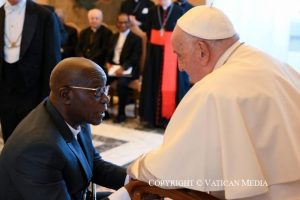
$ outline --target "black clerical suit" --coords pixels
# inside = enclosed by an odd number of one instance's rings
[[[102,67],[104,66],[105,62],[105,58],[108,46],[108,44],[112,35],[112,31],[103,25],[101,25],[95,32],[89,27],[81,31],[78,42],[76,50],[76,55],[79,56],[87,58],[92,60]]]
[[[92,144],[91,132],[88,124],[81,124],[81,130],[76,139],[62,117],[49,101],[45,100],[34,109],[17,127],[11,137],[7,142],[0,156],[0,200],[22,199],[39,200],[81,200],[82,196],[90,181],[109,188],[117,189],[123,186],[125,181],[126,173],[125,169],[103,160]]]
[[[10,64],[5,62],[4,57],[4,39],[5,35],[4,31],[5,19],[5,14],[4,5],[0,9],[0,114],[2,130],[4,140],[5,142],[19,122],[49,94],[49,77],[51,72],[54,67],[60,60],[60,45],[59,32],[57,22],[53,13],[47,9],[29,0],[27,0],[26,5],[25,15],[21,41],[19,61]]]
[[[130,31],[127,36],[123,47],[121,51],[120,58],[120,63],[114,63],[113,61],[114,55],[114,51],[118,41],[119,35],[119,33],[114,34],[111,40],[109,47],[107,58],[107,62],[111,64],[117,64],[121,65],[126,71],[129,67],[132,67],[132,76],[128,77],[119,77],[115,78],[109,77],[108,81],[109,83],[113,80],[117,80],[117,91],[119,99],[118,116],[122,116],[121,115],[125,116],[125,108],[129,91],[128,85],[132,80],[140,78],[139,77],[139,63],[141,55],[142,47],[141,38]]]
[[[162,105],[163,99],[162,95],[163,91],[162,92],[163,69],[171,70],[169,65],[163,66],[165,53],[165,47],[151,42],[151,35],[153,30],[158,31],[162,28],[162,21],[166,20],[164,27],[164,32],[172,32],[176,25],[177,20],[183,15],[183,10],[177,5],[173,5],[171,4],[164,13],[162,6],[158,5],[150,9],[148,21],[146,24],[149,41],[146,60],[143,72],[143,78],[140,102],[140,115],[142,123],[147,126],[151,127],[156,126],[165,128],[170,118],[166,118],[162,116]],[[178,103],[179,92],[184,83],[182,79],[178,79],[178,69],[176,66],[177,74],[177,78],[175,75],[174,79],[177,83],[176,92],[176,96],[173,98],[176,99],[176,103]],[[165,74],[169,75],[168,73]]]

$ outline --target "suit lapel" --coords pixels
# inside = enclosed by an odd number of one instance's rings
[[[1,58],[3,58],[4,41],[4,37],[5,23],[5,12],[4,7],[3,5],[0,9],[0,42],[1,54]]]
[[[71,131],[68,127],[61,115],[60,115],[48,99],[46,102],[45,100],[46,108],[46,109],[54,122],[55,125],[66,142],[71,151],[73,152],[78,159],[86,175],[87,179],[87,180],[91,180],[92,175],[92,171],[90,165],[87,160],[78,142],[74,137]],[[79,135],[84,133],[79,133]],[[86,146],[83,148],[86,149]]]
[[[131,36],[131,32],[129,32],[126,38],[121,52],[120,59],[121,61],[121,57],[122,58],[124,53],[128,53],[127,47],[128,48],[129,47]],[[132,53],[131,51],[130,53]]]
[[[114,35],[113,40],[114,48],[113,48],[114,50],[117,44],[120,33],[118,33]]]
[[[94,33],[95,35],[95,38],[94,43],[97,44],[99,44],[99,40],[102,38],[102,34],[104,34],[103,30],[102,32],[103,26],[102,24],[96,31],[95,33],[91,30],[91,34]],[[96,44],[97,47],[98,49],[98,46]]]
[[[81,164],[84,170],[87,177],[87,180],[91,180],[92,174],[92,172],[89,164],[86,157],[83,152],[83,151],[78,142],[74,137],[71,141],[72,142],[67,143],[69,147],[73,152],[76,156]],[[79,133],[79,135],[81,134],[83,133]]]
[[[112,61],[113,63],[114,53],[118,40],[119,36],[119,32],[118,32],[114,34],[113,35],[109,44],[110,44],[109,50],[108,57],[111,63]]]
[[[81,128],[81,132],[82,133],[78,134],[77,138],[78,136],[78,140],[81,145],[81,147],[83,151],[90,166],[92,166],[93,159],[92,158],[92,154],[88,152],[90,152],[90,151],[88,147],[89,147],[88,143],[84,134],[88,134],[90,133],[86,133],[84,128],[82,126]]]
[[[20,59],[23,57],[26,51],[31,43],[32,40],[36,29],[34,28],[36,27],[38,18],[37,15],[34,10],[34,3],[30,1],[27,1],[26,6],[25,16],[23,28],[21,45],[20,54]]]
[[[0,81],[2,77],[2,73],[3,69],[2,70],[4,55],[4,36],[5,22],[4,24],[5,20],[5,14],[4,7],[3,5],[0,9]]]

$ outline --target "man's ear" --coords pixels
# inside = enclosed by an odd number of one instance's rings
[[[207,43],[203,41],[198,41],[197,44],[199,52],[200,59],[200,63],[204,65],[205,66],[209,63],[210,59],[211,54],[210,56],[210,54],[209,47]]]
[[[70,104],[71,102],[71,100],[73,95],[70,88],[66,87],[61,87],[59,90],[59,96],[61,100],[62,100],[64,104]]]

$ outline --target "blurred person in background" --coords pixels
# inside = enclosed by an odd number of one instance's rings
[[[120,13],[117,17],[117,21],[116,25],[118,32],[114,34],[110,42],[107,57],[106,67],[108,72],[114,65],[119,65],[119,67],[113,76],[108,73],[108,85],[113,81],[117,81],[117,93],[119,101],[118,102],[118,113],[114,121],[116,123],[121,123],[126,120],[125,109],[127,102],[130,88],[128,86],[130,82],[136,79],[139,79],[140,72],[140,68],[139,63],[141,55],[142,47],[141,38],[133,33],[130,29],[130,23],[129,16],[125,13]],[[124,70],[125,71],[129,69],[132,70],[130,74],[123,74]]]
[[[154,5],[153,1],[149,0],[124,0],[121,5],[120,12],[125,13],[127,13],[130,17],[131,22],[134,23],[141,28],[142,31],[146,31],[145,22],[146,24],[147,19],[149,16],[149,11]]]
[[[183,86],[185,82],[179,82],[178,76],[177,61],[176,55],[173,52],[171,45],[171,35],[178,19],[183,14],[183,10],[177,5],[172,2],[172,0],[159,0],[157,5],[150,9],[148,19],[146,26],[149,42],[145,64],[143,72],[140,106],[140,113],[141,123],[146,127],[166,127],[166,126],[174,111],[179,101],[178,98],[178,94],[179,88]]]
[[[92,60],[102,67],[105,65],[105,59],[108,47],[108,44],[112,35],[112,31],[104,25],[102,23],[103,19],[103,15],[101,10],[96,8],[88,11],[88,17],[89,27],[86,28],[81,31],[80,34],[76,50],[76,55],[80,57],[84,57]]]
[[[78,34],[77,29],[65,23],[64,14],[63,10],[61,9],[55,9],[55,11],[61,22],[67,34],[67,38],[66,38],[65,42],[62,43],[61,48],[62,59],[70,57],[74,57],[78,39]]]
[[[2,132],[5,143],[19,122],[49,94],[49,77],[53,68],[59,61],[61,57],[60,52],[60,35],[57,21],[54,13],[30,0],[7,0],[4,5],[0,8],[0,95],[0,115]]]

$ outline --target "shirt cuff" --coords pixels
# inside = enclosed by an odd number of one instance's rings
[[[115,192],[111,194],[108,198],[110,199],[108,200],[131,200],[131,199],[126,189],[124,188],[126,187],[123,187],[121,188]]]
[[[124,185],[128,184],[130,179],[129,175],[127,175],[125,179]]]

